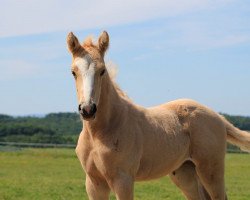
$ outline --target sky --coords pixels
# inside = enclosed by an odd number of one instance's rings
[[[107,0],[103,1],[91,0],[74,0],[70,1],[62,0],[24,0],[20,1],[12,0],[1,0],[0,16],[0,113],[18,116],[44,114],[54,112],[77,112],[77,102],[74,81],[70,71],[71,57],[67,50],[66,39],[68,32],[73,31],[82,42],[87,35],[92,35],[97,38],[104,29],[110,34],[110,47],[105,59],[118,67],[117,81],[121,87],[135,103],[148,107],[180,98],[190,98],[208,106],[216,111],[236,115],[250,116],[250,0],[153,0]]]

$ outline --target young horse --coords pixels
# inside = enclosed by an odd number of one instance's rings
[[[73,54],[72,73],[75,78],[80,114],[84,124],[84,128],[79,137],[76,153],[86,174],[86,189],[90,200],[108,200],[111,189],[115,194],[118,200],[133,200],[133,193],[134,181],[139,181],[155,179],[170,174],[173,181],[181,189],[188,199],[203,199],[222,200],[226,199],[224,180],[224,161],[226,146],[226,141],[237,145],[246,150],[250,150],[250,134],[236,128],[221,116],[208,108],[191,100],[183,99],[174,101],[155,107],[147,109],[134,104],[127,97],[111,79],[105,67],[104,55],[109,45],[109,35],[104,31],[99,38],[98,43],[94,45],[90,38],[81,45],[76,37],[70,32],[67,38],[68,49]]]

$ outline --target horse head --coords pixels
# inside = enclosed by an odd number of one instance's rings
[[[89,120],[94,119],[96,114],[100,97],[102,85],[102,81],[105,76],[107,76],[105,63],[104,58],[105,53],[108,48],[109,44],[109,37],[108,33],[104,31],[100,36],[97,43],[95,45],[89,37],[81,46],[76,36],[71,32],[68,34],[67,39],[68,48],[72,55],[72,68],[71,66],[72,73],[75,79],[78,101],[79,104],[78,107],[79,112],[84,120]]]

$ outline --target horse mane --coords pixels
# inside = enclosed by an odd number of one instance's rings
[[[116,80],[117,75],[118,71],[118,66],[114,63],[111,61],[109,61],[106,63],[106,67],[111,80],[116,90],[119,95],[120,96],[130,101],[131,101],[127,94],[123,91],[117,83]]]
[[[131,101],[131,100],[127,94],[123,91],[117,83],[112,80],[114,86],[116,90],[119,95],[120,96],[129,101]]]

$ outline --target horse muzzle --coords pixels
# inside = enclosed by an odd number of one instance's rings
[[[80,114],[83,119],[89,121],[89,120],[93,120],[95,117],[96,111],[97,113],[97,107],[95,103],[91,103],[90,105],[80,104],[79,103],[78,109]]]

